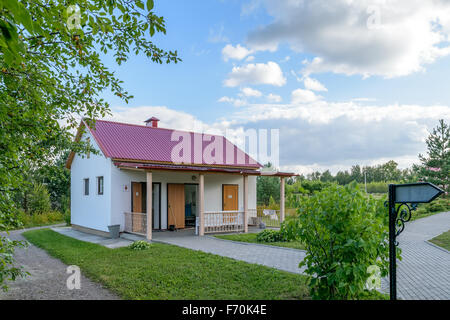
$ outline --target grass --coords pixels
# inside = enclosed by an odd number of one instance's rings
[[[446,232],[445,232],[438,236],[429,241],[445,249],[450,251],[450,230]]]
[[[89,278],[100,283],[124,299],[235,299],[310,299],[306,283],[307,277],[237,260],[165,244],[155,243],[148,250],[132,250],[128,248],[109,249],[96,244],[80,241],[46,229],[28,231],[23,234],[28,241],[45,250],[51,255],[70,265],[78,265]]]
[[[214,236],[221,239],[230,240],[244,242],[252,243],[256,243],[281,247],[285,247],[297,249],[305,249],[305,247],[302,243],[298,241],[284,242],[258,242],[256,238],[257,237],[257,233],[241,233],[243,234],[221,235]]]

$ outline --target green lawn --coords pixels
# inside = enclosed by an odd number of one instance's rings
[[[228,240],[239,241],[243,242],[256,243],[268,245],[298,249],[305,249],[305,247],[302,243],[298,241],[284,242],[258,242],[256,239],[257,233],[241,233],[243,234],[221,235],[216,235],[215,237],[222,239]]]
[[[438,236],[430,240],[433,243],[439,246],[448,250],[450,250],[450,230],[446,232],[445,232]]]
[[[125,299],[309,299],[308,289],[306,285],[307,278],[301,275],[297,275],[258,265],[246,263],[228,258],[160,243],[153,243],[151,249],[140,251],[132,250],[128,248],[110,249],[98,245],[77,240],[62,235],[48,229],[27,231],[23,234],[31,243],[46,250],[49,254],[70,265],[78,265],[89,278],[102,284]]]

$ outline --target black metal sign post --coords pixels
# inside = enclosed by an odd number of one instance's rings
[[[428,203],[432,201],[444,192],[444,191],[431,183],[424,182],[420,183],[415,183],[398,185],[390,184],[388,191],[389,225],[389,260],[390,300],[397,300],[396,271],[396,248],[398,245],[396,238],[405,229],[405,223],[411,219],[411,211],[415,210],[418,203]],[[395,204],[399,204],[397,208]]]

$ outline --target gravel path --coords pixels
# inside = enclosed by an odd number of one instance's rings
[[[25,278],[19,279],[13,282],[9,282],[9,289],[6,293],[0,290],[0,300],[75,300],[120,299],[110,292],[99,284],[91,281],[81,274],[81,289],[69,290],[66,285],[67,278],[71,275],[66,273],[68,266],[63,263],[59,260],[48,255],[44,250],[40,249],[31,244],[28,248],[22,248],[16,249],[15,257],[18,264],[24,266],[25,271],[27,271],[31,274]],[[21,233],[27,230],[18,230],[10,232],[9,238],[16,240],[25,240]]]

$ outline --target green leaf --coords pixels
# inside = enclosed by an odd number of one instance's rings
[[[147,0],[147,10],[150,11],[154,8],[154,1],[152,0]]]

